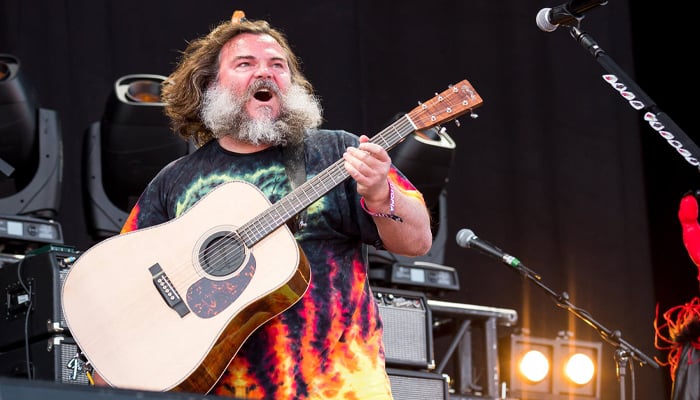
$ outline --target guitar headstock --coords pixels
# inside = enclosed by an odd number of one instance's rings
[[[415,125],[417,130],[430,128],[443,123],[454,119],[482,105],[483,101],[481,97],[467,80],[463,80],[458,83],[451,86],[431,99],[421,104],[408,113],[409,117]]]

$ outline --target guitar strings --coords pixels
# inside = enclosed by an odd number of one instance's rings
[[[246,250],[252,249],[255,244],[283,225],[292,217],[328,192],[350,176],[344,168],[344,161],[340,159],[314,177],[308,180],[272,206],[237,229],[224,235],[209,247],[199,252],[199,260],[207,258],[209,269],[203,268],[205,272],[226,270],[230,259],[245,260]],[[420,121],[423,129],[451,120],[480,104],[476,103],[470,106],[467,98],[454,99],[455,95],[474,99],[475,92],[467,82],[463,81],[415,108],[373,137],[370,142],[380,145],[388,151],[412,132],[419,129],[413,121]],[[230,251],[229,241],[233,241],[241,245]],[[443,110],[436,110],[436,103],[440,104]],[[187,268],[192,265],[184,262],[183,267]],[[234,272],[244,264],[240,264]]]
[[[250,249],[258,242],[285,224],[289,219],[347,179],[349,175],[344,167],[344,160],[340,159],[311,179],[306,181],[293,191],[272,206],[237,229],[218,238],[215,243],[199,252],[199,260],[206,259],[208,264],[202,267],[209,275],[216,275],[216,272],[224,271],[229,268],[228,264],[230,260],[244,260],[246,249]],[[415,130],[414,124],[408,117],[404,116],[372,138],[370,142],[377,144],[388,150],[399,142],[406,136]],[[231,248],[230,242],[242,243],[242,246],[235,246]]]

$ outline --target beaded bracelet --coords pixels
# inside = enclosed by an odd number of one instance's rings
[[[394,189],[392,184],[387,178],[387,182],[389,186],[390,203],[389,214],[383,213],[374,212],[368,209],[365,203],[364,197],[360,198],[360,203],[363,210],[370,215],[374,217],[380,217],[389,218],[395,221],[403,222],[402,218],[394,214],[395,208],[395,198]]]

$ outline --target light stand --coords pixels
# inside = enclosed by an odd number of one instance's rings
[[[49,218],[56,216],[60,203],[62,176],[62,146],[57,114],[55,111],[44,109],[37,110],[39,144],[38,145],[38,167],[30,182],[14,194],[0,199],[0,211],[4,214],[31,215]]]
[[[33,92],[23,76],[19,60],[14,56],[7,54],[0,54],[0,243],[3,251],[22,254],[40,244],[63,244],[61,225],[51,219],[57,214],[60,203],[62,178],[62,140],[58,116],[55,111],[37,107]]]
[[[62,172],[62,138],[57,113],[54,111],[36,107],[33,94],[22,75],[19,60],[11,55],[0,54],[0,71],[4,71],[0,80],[0,158],[0,187],[0,214],[17,215],[28,215],[48,218],[56,216],[60,203]]]

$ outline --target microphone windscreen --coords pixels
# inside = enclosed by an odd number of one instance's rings
[[[471,240],[476,236],[472,230],[468,229],[461,229],[458,233],[456,237],[457,244],[462,247],[469,248],[471,243],[470,244]]]
[[[548,15],[552,8],[542,8],[538,13],[536,17],[536,23],[539,29],[546,32],[551,32],[557,29],[557,25],[552,24],[549,20]]]

